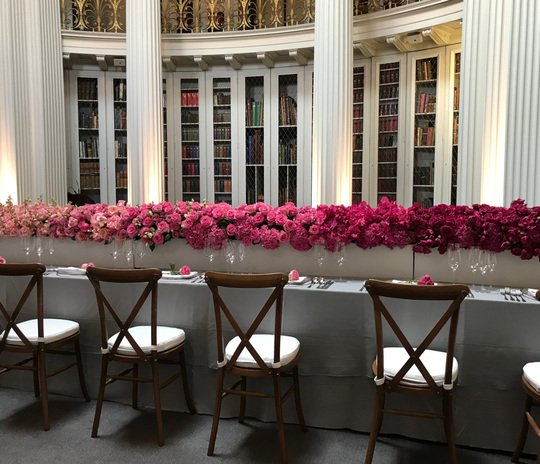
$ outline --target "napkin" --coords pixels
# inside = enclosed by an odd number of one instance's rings
[[[533,288],[529,288],[528,290],[527,288],[527,293],[532,296],[536,298],[536,295],[538,291],[538,289]]]
[[[298,276],[300,277],[296,280],[290,280],[289,279],[288,284],[299,285],[305,283],[308,279],[308,277],[306,276]]]
[[[170,271],[163,271],[162,276],[163,279],[169,279],[173,280],[180,279],[189,279],[195,277],[198,273],[195,271],[191,271],[190,274],[183,275],[179,274],[171,274]]]
[[[61,267],[57,269],[57,274],[60,275],[86,275],[86,270],[76,267]]]

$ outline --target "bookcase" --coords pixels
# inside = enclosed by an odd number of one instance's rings
[[[113,198],[115,203],[121,200],[127,201],[128,191],[128,172],[127,167],[128,163],[127,152],[127,83],[125,77],[115,76],[110,82],[112,83],[113,107],[113,142],[112,142],[114,157],[114,167],[108,171],[114,173],[114,179],[111,180],[110,185],[113,186],[113,195],[109,196]]]
[[[169,183],[168,166],[169,168],[168,151],[169,144],[168,142],[168,138],[167,103],[167,80],[172,81],[166,77],[169,77],[164,74],[162,81],[162,106],[163,128],[163,174],[164,178],[163,180],[164,200],[167,201],[169,200]]]
[[[362,179],[363,175],[364,139],[363,135],[364,127],[364,113],[365,83],[366,73],[365,66],[356,65],[353,69],[353,134],[352,147],[353,151],[352,156],[352,204],[359,204],[362,200]]]
[[[457,181],[458,155],[459,126],[460,84],[461,54],[460,46],[454,46],[448,48],[450,56],[450,75],[451,81],[450,92],[451,92],[449,100],[452,108],[451,129],[452,150],[451,161],[451,181],[450,202],[453,206],[457,204]]]

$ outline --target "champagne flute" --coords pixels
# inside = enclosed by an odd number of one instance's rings
[[[108,252],[113,258],[114,262],[113,267],[117,268],[117,260],[120,255],[122,252],[122,245],[120,242],[115,239],[114,239],[109,243],[108,248]]]
[[[320,282],[322,279],[322,269],[326,255],[326,250],[324,244],[320,243],[318,243],[313,245],[313,259],[317,262],[319,270],[318,273]]]
[[[54,240],[52,237],[48,236],[49,237],[44,237],[42,238],[44,243],[44,249],[49,255],[51,269],[53,264],[52,260],[52,256],[54,252],[54,244],[55,246]]]
[[[453,280],[452,278],[453,283],[456,283],[456,272],[459,267],[461,263],[461,248],[455,243],[450,245],[447,251],[448,255],[448,264],[453,274]]]
[[[141,240],[136,240],[133,244],[133,251],[136,257],[138,257],[140,261],[139,266],[141,269],[142,267],[142,259],[145,254],[146,254],[147,248],[147,244]]]
[[[130,268],[132,267],[131,263],[134,255],[134,252],[132,244],[132,240],[126,240],[123,244],[123,254],[125,255],[127,263],[129,269]]]
[[[475,247],[469,249],[468,262],[468,263],[473,275],[473,279],[470,281],[474,283],[476,273],[478,269],[479,265],[479,249]]]
[[[495,252],[489,250],[488,255],[488,261],[489,283],[489,289],[491,290],[493,287],[493,275],[494,269],[497,263],[497,256]]]
[[[206,237],[205,239],[204,254],[207,258],[209,261],[209,269],[213,271],[213,263],[217,254],[216,241],[214,238],[210,237]]]
[[[222,253],[224,256],[228,266],[228,272],[232,274],[234,262],[236,258],[236,242],[232,240],[228,240],[226,244],[222,249]]]
[[[38,235],[35,239],[35,246],[37,257],[38,257],[37,262],[41,264],[42,260],[41,257],[44,251],[44,241],[43,243],[44,238]]]
[[[345,255],[346,244],[341,241],[339,241],[335,243],[334,248],[334,256],[337,262],[338,266],[339,274],[338,272],[339,278],[339,282],[343,282],[342,275],[342,267],[344,263]]]

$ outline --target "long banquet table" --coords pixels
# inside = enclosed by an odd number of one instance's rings
[[[283,333],[297,337],[301,343],[300,379],[303,407],[308,426],[331,428],[346,428],[367,433],[370,429],[375,388],[371,369],[375,348],[372,304],[361,279],[334,283],[328,290],[304,285],[289,285],[285,288]],[[482,291],[474,286],[473,294],[462,303],[457,339],[456,356],[460,364],[460,373],[454,395],[455,426],[458,444],[493,449],[510,450],[514,448],[523,411],[524,395],[521,386],[521,370],[525,363],[540,359],[540,302],[527,295],[524,303],[508,301],[496,290]],[[191,389],[198,413],[212,414],[215,394],[216,364],[215,331],[211,294],[206,284],[183,280],[162,280],[159,284],[159,324],[180,327],[186,331],[187,341],[186,354]],[[91,395],[96,396],[100,362],[98,319],[93,289],[85,276],[61,276],[54,273],[44,277],[45,311],[47,317],[69,318],[79,322],[86,379]],[[382,433],[398,433],[406,436],[444,442],[443,426],[429,421],[386,416]],[[437,311],[408,301],[399,320],[416,340],[420,322],[433,320]],[[67,372],[50,380],[50,392],[80,396],[75,372]],[[175,383],[164,390],[163,406],[173,410],[187,410],[179,384]],[[275,416],[271,402],[248,400],[247,415],[272,422]],[[0,385],[31,390],[33,384],[26,373],[0,376]],[[0,281],[0,300],[14,301],[23,285],[3,277]],[[130,402],[130,386],[116,383],[106,389],[106,399]],[[248,310],[246,302],[255,302],[263,296],[261,291],[249,290],[241,295],[228,295]],[[238,404],[234,398],[224,401],[223,416],[236,416]],[[285,421],[296,423],[293,403],[288,401],[285,410]],[[131,303],[135,296],[123,290],[115,294],[116,300]],[[153,404],[149,388],[141,388],[142,403]],[[393,404],[404,405],[407,399],[389,397]],[[536,453],[536,445],[531,439],[527,451]],[[23,316],[32,317],[29,302]],[[426,403],[426,407],[438,407],[437,403]],[[149,323],[143,317],[136,322]]]

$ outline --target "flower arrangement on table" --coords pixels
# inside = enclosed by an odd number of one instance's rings
[[[288,242],[297,251],[307,251],[316,243],[324,242],[327,249],[333,252],[336,243],[354,244],[363,250],[381,246],[391,249],[411,245],[416,253],[429,253],[436,248],[442,255],[452,243],[464,248],[476,247],[493,252],[509,251],[525,260],[540,256],[540,207],[526,207],[524,200],[516,200],[507,208],[486,205],[458,206],[440,204],[429,208],[423,208],[417,203],[408,209],[384,198],[375,208],[365,202],[347,207],[340,205],[326,205],[297,207],[291,202],[275,208],[263,203],[243,204],[235,208],[225,203],[195,202],[160,203],[131,206],[122,201],[115,205],[89,204],[78,207],[70,204],[64,206],[27,201],[17,206],[9,200],[4,204],[0,203],[0,236],[20,237],[34,235],[73,239],[79,242],[91,241],[108,243],[113,239],[122,242],[128,239],[140,240],[153,249],[171,240],[184,239],[193,249],[202,250],[208,237],[224,247],[229,239],[242,241],[246,245],[258,244],[271,251]]]

